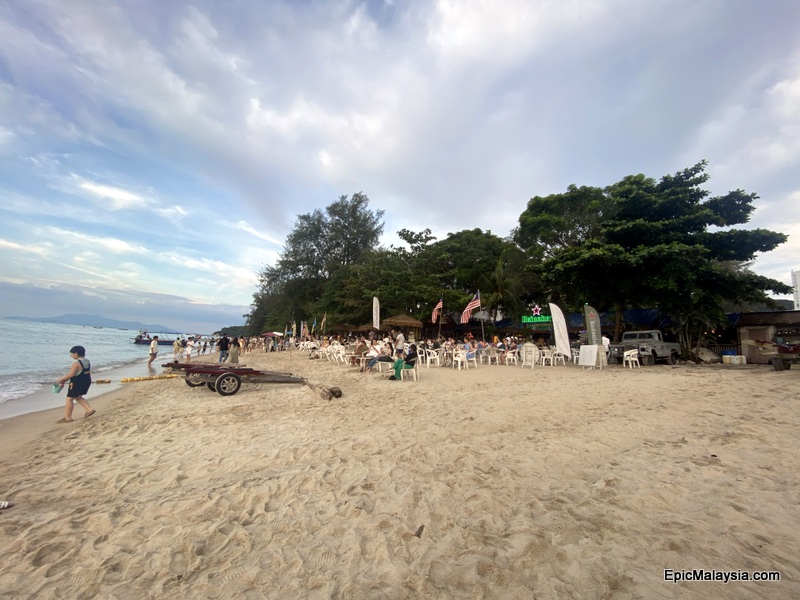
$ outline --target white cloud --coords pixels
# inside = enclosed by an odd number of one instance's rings
[[[74,176],[77,182],[77,187],[81,190],[96,198],[109,202],[103,205],[113,210],[128,209],[142,207],[149,204],[149,200],[139,194],[125,190],[120,188],[81,179]]]
[[[604,185],[636,171],[656,177],[708,158],[714,187],[753,189],[766,199],[753,222],[774,224],[794,192],[800,141],[800,96],[794,2],[774,1],[769,10],[745,1],[728,5],[672,0],[654,4],[632,0],[448,0],[394,4],[381,2],[198,4],[159,2],[88,4],[40,0],[12,3],[0,13],[3,66],[11,75],[0,80],[0,146],[4,154],[0,174],[8,239],[18,244],[24,231],[34,247],[52,239],[60,259],[108,277],[142,289],[178,289],[193,298],[246,297],[254,285],[254,265],[274,260],[293,216],[327,205],[341,195],[363,190],[372,200],[372,207],[386,210],[388,242],[399,226],[445,232],[481,226],[506,235],[531,196],[564,190],[567,184]],[[109,210],[75,211],[75,194]]]
[[[15,135],[12,131],[0,125],[0,146],[10,144]]]
[[[242,220],[231,226],[233,227],[246,232],[260,239],[276,245],[282,245],[283,242],[263,232],[259,231],[246,222]]]
[[[166,218],[173,220],[179,220],[187,217],[190,213],[185,209],[181,206],[177,205],[160,208],[155,208],[154,212]]]
[[[48,254],[48,249],[39,245],[22,244],[3,239],[0,239],[0,248],[35,255],[44,256]]]
[[[79,246],[88,252],[95,251],[106,251],[115,254],[148,254],[149,251],[146,247],[120,239],[111,237],[93,236],[76,231],[72,231],[54,227],[48,227],[50,235],[59,238],[60,243],[66,246]]]

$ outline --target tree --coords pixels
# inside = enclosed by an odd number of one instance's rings
[[[439,275],[440,284],[443,289],[459,290],[465,298],[471,297],[484,282],[485,274],[491,272],[505,252],[514,249],[514,243],[477,228],[449,234],[445,239],[428,245],[425,250],[419,254],[419,260],[424,261],[429,269]]]
[[[274,266],[264,266],[258,274],[259,284],[247,321],[250,332],[267,327],[282,327],[289,321],[307,319],[315,314],[327,283],[341,269],[356,265],[368,254],[379,247],[379,239],[383,229],[383,210],[369,210],[369,200],[365,194],[357,193],[350,197],[342,196],[323,211],[317,209],[309,213],[298,216],[293,229],[287,237],[283,252]]]
[[[728,229],[748,222],[758,196],[737,190],[723,196],[708,198],[709,192],[701,187],[707,181],[706,162],[702,161],[694,166],[656,181],[643,175],[629,176],[605,189],[610,204],[597,221],[590,238],[583,243],[557,248],[543,263],[544,278],[555,289],[572,295],[573,305],[579,301],[599,301],[599,309],[614,307],[617,311],[617,339],[621,324],[621,310],[627,306],[659,306],[680,324],[681,341],[685,349],[691,348],[692,331],[712,319],[722,320],[721,307],[726,300],[768,301],[767,292],[787,293],[791,290],[781,282],[753,274],[743,264],[753,260],[757,253],[770,251],[787,240],[784,234],[761,229]],[[731,268],[731,260],[740,263],[739,268]]]
[[[369,199],[362,193],[357,193],[350,198],[343,196],[326,208],[324,213],[318,209],[298,217],[294,227],[287,237],[284,251],[276,265],[274,274],[280,280],[301,276],[325,280],[341,267],[357,263],[366,252],[377,247],[383,228],[382,218],[385,211],[379,210],[374,212],[369,209]]]
[[[493,271],[484,277],[483,293],[481,299],[483,309],[491,311],[493,324],[497,322],[497,316],[500,311],[505,315],[519,315],[522,304],[521,296],[523,292],[520,280],[516,272],[509,268],[509,262],[505,256],[501,256],[498,260]]]
[[[602,188],[570,185],[564,194],[554,194],[544,197],[536,196],[529,201],[526,210],[519,216],[519,226],[511,233],[515,242],[533,257],[542,259],[551,257],[556,251],[578,246],[599,235],[599,227],[603,220],[608,218],[613,207],[611,200]]]

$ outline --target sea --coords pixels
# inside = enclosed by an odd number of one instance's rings
[[[0,363],[0,419],[63,406],[66,395],[66,389],[54,394],[52,386],[55,379],[67,373],[73,361],[69,353],[71,346],[80,345],[86,349],[86,356],[91,362],[93,379],[111,379],[111,384],[94,383],[87,395],[88,399],[120,387],[122,378],[153,375],[162,372],[161,364],[172,359],[173,351],[171,346],[160,346],[159,356],[151,367],[147,366],[150,346],[133,344],[134,337],[140,332],[135,330],[0,319],[0,336],[4,349],[4,358]],[[151,331],[150,335],[158,335],[163,339],[175,340],[176,335]]]

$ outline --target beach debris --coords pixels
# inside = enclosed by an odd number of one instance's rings
[[[314,383],[304,378],[303,383],[313,390],[318,392],[322,398],[330,401],[333,398],[340,398],[343,393],[341,389],[337,387],[327,386],[328,385]]]
[[[414,534],[415,537],[420,538],[423,532],[425,527],[424,524],[422,526],[421,524]]]

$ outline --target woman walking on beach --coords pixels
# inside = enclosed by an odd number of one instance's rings
[[[57,385],[63,386],[65,382],[69,381],[69,385],[67,393],[65,413],[65,417],[57,422],[64,423],[72,422],[72,417],[74,402],[78,402],[86,411],[84,417],[90,417],[96,412],[89,404],[83,396],[87,393],[91,384],[91,376],[90,372],[91,368],[90,361],[85,358],[85,350],[83,346],[75,346],[70,349],[70,354],[74,360],[69,372],[64,376],[60,378],[56,381]]]
[[[230,342],[228,362],[231,363],[238,364],[239,362],[240,343],[238,337],[234,336]]]

